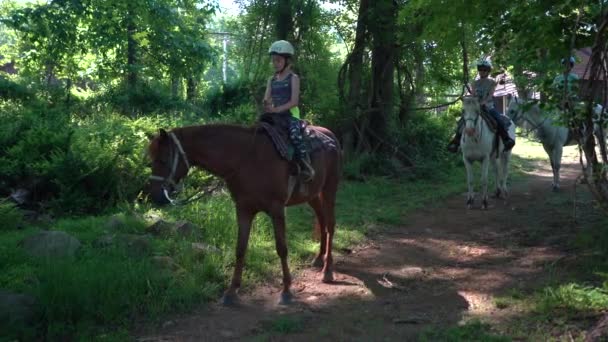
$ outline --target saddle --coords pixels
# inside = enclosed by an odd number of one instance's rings
[[[497,133],[497,126],[498,124],[495,118],[485,110],[481,110],[481,115],[488,125],[493,133]],[[503,114],[499,116],[506,130],[508,130],[511,124],[511,121],[509,117]]]
[[[261,116],[257,125],[271,140],[278,154],[284,159],[288,161],[294,161],[295,148],[289,137],[289,120],[294,120],[286,115],[281,115],[266,113]],[[315,129],[304,120],[300,120],[300,125],[303,141],[307,151],[311,156],[313,152],[322,149],[328,149],[326,150],[336,149],[337,144],[332,138]]]

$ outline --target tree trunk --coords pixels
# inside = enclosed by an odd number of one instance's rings
[[[193,77],[188,77],[187,80],[187,91],[186,93],[187,97],[187,101],[192,102],[196,99],[196,91],[198,83],[196,79]]]
[[[179,89],[180,77],[179,77],[176,75],[172,75],[171,80],[171,96],[172,100],[178,100],[179,98]]]
[[[369,137],[374,149],[383,144],[387,139],[388,132],[387,131],[388,122],[393,112],[393,91],[395,64],[395,29],[397,8],[394,0],[376,0],[371,7],[372,19],[369,26],[373,41],[372,48],[372,86],[369,114]]]
[[[546,48],[542,48],[538,50],[538,57],[541,64],[542,65],[547,65],[549,62],[548,54],[548,50]],[[545,70],[541,68],[537,74],[537,79],[545,79],[546,75],[546,70]],[[540,99],[541,103],[543,103],[547,101],[547,95],[545,92],[541,92],[540,95]]]
[[[134,109],[132,105],[133,100],[133,96],[136,91],[137,81],[137,60],[136,56],[137,44],[134,37],[136,32],[134,3],[130,1],[127,6],[126,29],[127,27],[127,92],[129,95],[129,103],[131,115],[134,115]]]
[[[584,99],[586,103],[585,118],[578,128],[583,133],[583,137],[579,142],[579,146],[583,150],[585,158],[580,160],[588,186],[596,199],[600,204],[602,208],[608,212],[608,172],[605,167],[608,162],[608,154],[605,137],[598,139],[599,151],[600,158],[598,158],[598,153],[596,147],[596,140],[593,135],[594,119],[594,94],[603,94],[603,100],[608,101],[608,85],[606,81],[608,78],[608,71],[606,67],[608,63],[608,44],[606,43],[608,39],[608,9],[600,17],[598,28],[590,59],[589,76],[589,81],[583,89]],[[599,132],[603,132],[603,128],[598,126]]]
[[[361,0],[359,4],[358,17],[356,29],[354,46],[352,51],[347,58],[343,67],[346,72],[346,77],[348,81],[348,93],[345,99],[345,109],[347,114],[351,116],[353,125],[343,134],[343,143],[345,157],[347,161],[354,151],[355,144],[360,139],[355,139],[357,122],[359,118],[358,114],[360,110],[365,104],[361,102],[361,82],[363,67],[363,56],[365,49],[369,2],[368,0]],[[344,77],[343,72],[341,72],[340,82],[343,89]]]
[[[288,38],[293,31],[293,26],[291,6],[291,0],[278,0],[276,20],[276,30],[277,38],[283,40],[288,40]]]

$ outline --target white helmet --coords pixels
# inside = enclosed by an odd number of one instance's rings
[[[279,40],[272,43],[272,44],[269,49],[269,54],[276,54],[284,56],[293,56],[295,51],[292,45],[292,44],[285,40]]]
[[[487,68],[492,69],[492,65],[490,61],[486,59],[480,59],[477,63],[477,68]]]

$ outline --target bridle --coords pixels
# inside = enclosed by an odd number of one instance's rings
[[[521,107],[525,104],[520,104],[517,97],[514,97],[513,102],[514,100],[517,105],[517,109],[513,111],[515,112],[511,118],[511,120],[515,123],[519,121],[521,116],[525,122],[526,122],[533,126],[533,128],[526,130],[526,134],[529,134],[537,130],[545,123],[548,118],[546,115],[539,123],[532,120],[526,115],[524,113],[524,109]]]
[[[170,155],[169,159],[172,160],[170,173],[168,177],[164,177],[156,175],[152,175],[148,178],[152,181],[157,181],[162,182],[161,187],[165,196],[169,202],[173,203],[175,201],[169,197],[169,186],[177,186],[174,179],[178,164],[179,166],[180,155],[186,167],[186,173],[190,168],[190,164],[188,160],[187,156],[179,140],[176,135],[172,131],[167,133],[173,142],[172,147],[170,150]]]
[[[474,118],[470,117],[466,118],[463,114],[463,119],[465,123],[465,126],[464,126],[466,129],[466,123],[468,122],[472,122],[473,124],[473,126],[478,133],[478,136],[475,138],[478,139],[481,137],[481,130],[478,128],[479,120],[481,116],[481,111],[479,110],[474,110],[475,114],[476,114]]]

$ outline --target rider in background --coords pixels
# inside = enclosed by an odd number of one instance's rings
[[[572,56],[568,59],[562,58],[561,63],[564,67],[564,71],[555,77],[552,84],[552,88],[554,89],[556,98],[559,100],[561,110],[571,108],[571,105],[576,103],[578,99],[578,95],[579,77],[575,74],[571,72],[575,62],[575,58]]]
[[[494,107],[493,95],[497,84],[489,75],[492,67],[490,61],[483,59],[477,62],[477,69],[479,73],[479,78],[472,84],[472,92],[478,99],[482,109],[493,116],[497,122],[497,132],[503,141],[505,151],[512,149],[516,142],[510,137],[502,119]],[[456,153],[460,144],[463,122],[459,121],[455,136],[448,145],[448,150],[451,152]]]
[[[275,72],[268,80],[264,99],[264,112],[280,116],[288,121],[289,136],[295,148],[295,157],[301,165],[301,175],[306,180],[311,180],[314,176],[315,172],[311,165],[310,158],[308,154],[302,137],[300,121],[300,112],[298,107],[300,94],[300,80],[297,74],[292,71],[292,60],[294,53],[294,48],[290,42],[283,40],[273,42],[269,49],[269,52]]]

